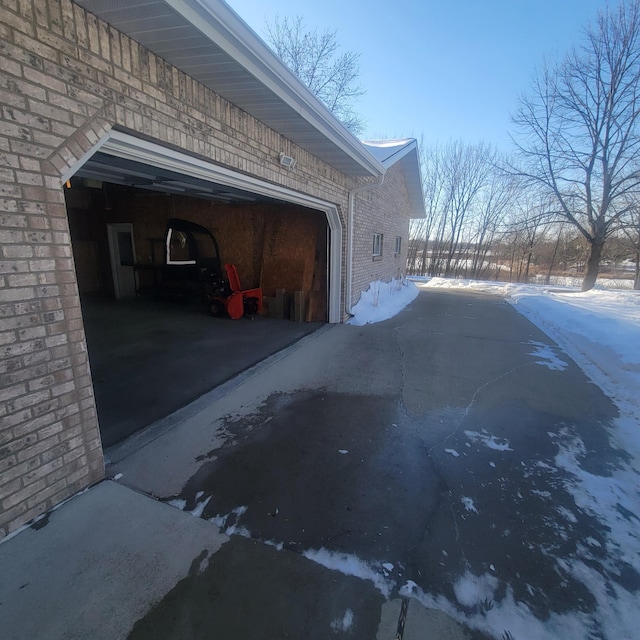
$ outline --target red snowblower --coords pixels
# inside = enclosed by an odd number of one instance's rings
[[[262,309],[262,290],[258,288],[242,290],[235,264],[225,264],[223,273],[217,241],[211,232],[203,226],[184,220],[176,218],[169,220],[165,235],[165,257],[163,269],[163,283],[180,283],[182,287],[188,291],[199,290],[209,306],[209,311],[215,316],[226,314],[233,319],[238,319],[246,315],[258,314]]]

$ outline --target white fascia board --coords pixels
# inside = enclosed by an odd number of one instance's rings
[[[401,161],[404,168],[411,205],[411,212],[410,217],[413,219],[420,218],[424,218],[426,214],[422,189],[422,181],[417,142],[414,138],[404,146],[399,148],[388,158],[381,162],[386,169]]]
[[[394,147],[394,151],[391,155],[380,161],[383,166],[387,169],[399,161],[411,151],[415,150],[417,155],[417,142],[415,139],[411,139],[403,145]],[[365,141],[361,142],[366,148],[370,147],[386,148],[383,146],[379,146],[380,143],[386,142],[386,147],[391,146],[392,140],[386,141],[378,141],[378,146],[375,141]]]
[[[413,185],[409,187],[412,203],[412,207],[411,218],[422,218],[426,217],[426,210],[424,202],[423,187],[420,164],[420,160],[418,152],[417,143],[414,141],[413,145],[402,155],[403,164],[411,176],[410,181]]]
[[[384,167],[331,113],[273,53],[244,21],[223,0],[163,0],[171,7],[241,65],[266,87],[298,113],[333,144],[337,146],[373,176],[378,177],[384,173]]]

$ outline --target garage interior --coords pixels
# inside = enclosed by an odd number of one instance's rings
[[[292,203],[98,152],[65,184],[65,196],[103,447],[108,447],[178,409],[237,374],[327,323],[328,276],[327,269],[329,230],[325,213]],[[186,220],[208,229],[218,242],[221,265],[229,263],[236,267],[243,289],[262,288],[264,307],[260,313],[233,320],[224,314],[213,317],[200,289],[190,286],[167,287],[165,263],[165,233],[170,219]]]

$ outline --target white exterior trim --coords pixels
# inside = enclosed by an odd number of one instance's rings
[[[340,323],[342,239],[342,225],[336,205],[329,202],[222,167],[212,163],[140,138],[112,129],[72,166],[64,173],[61,182],[65,182],[77,172],[96,151],[133,161],[140,162],[159,168],[181,173],[193,177],[294,203],[323,212],[326,216],[330,231],[330,241],[328,261],[328,314],[330,323]]]
[[[377,176],[383,172],[382,165],[369,151],[283,63],[263,41],[259,38],[227,3],[221,0],[163,0],[170,6],[255,77],[279,99],[291,107],[329,141],[355,161],[370,175]]]

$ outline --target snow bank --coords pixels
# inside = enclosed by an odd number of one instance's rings
[[[399,278],[387,283],[380,281],[375,281],[370,284],[368,289],[362,293],[357,304],[353,306],[351,312],[354,316],[346,323],[358,326],[375,323],[388,319],[394,316],[416,298],[419,291],[413,282],[404,278]]]

